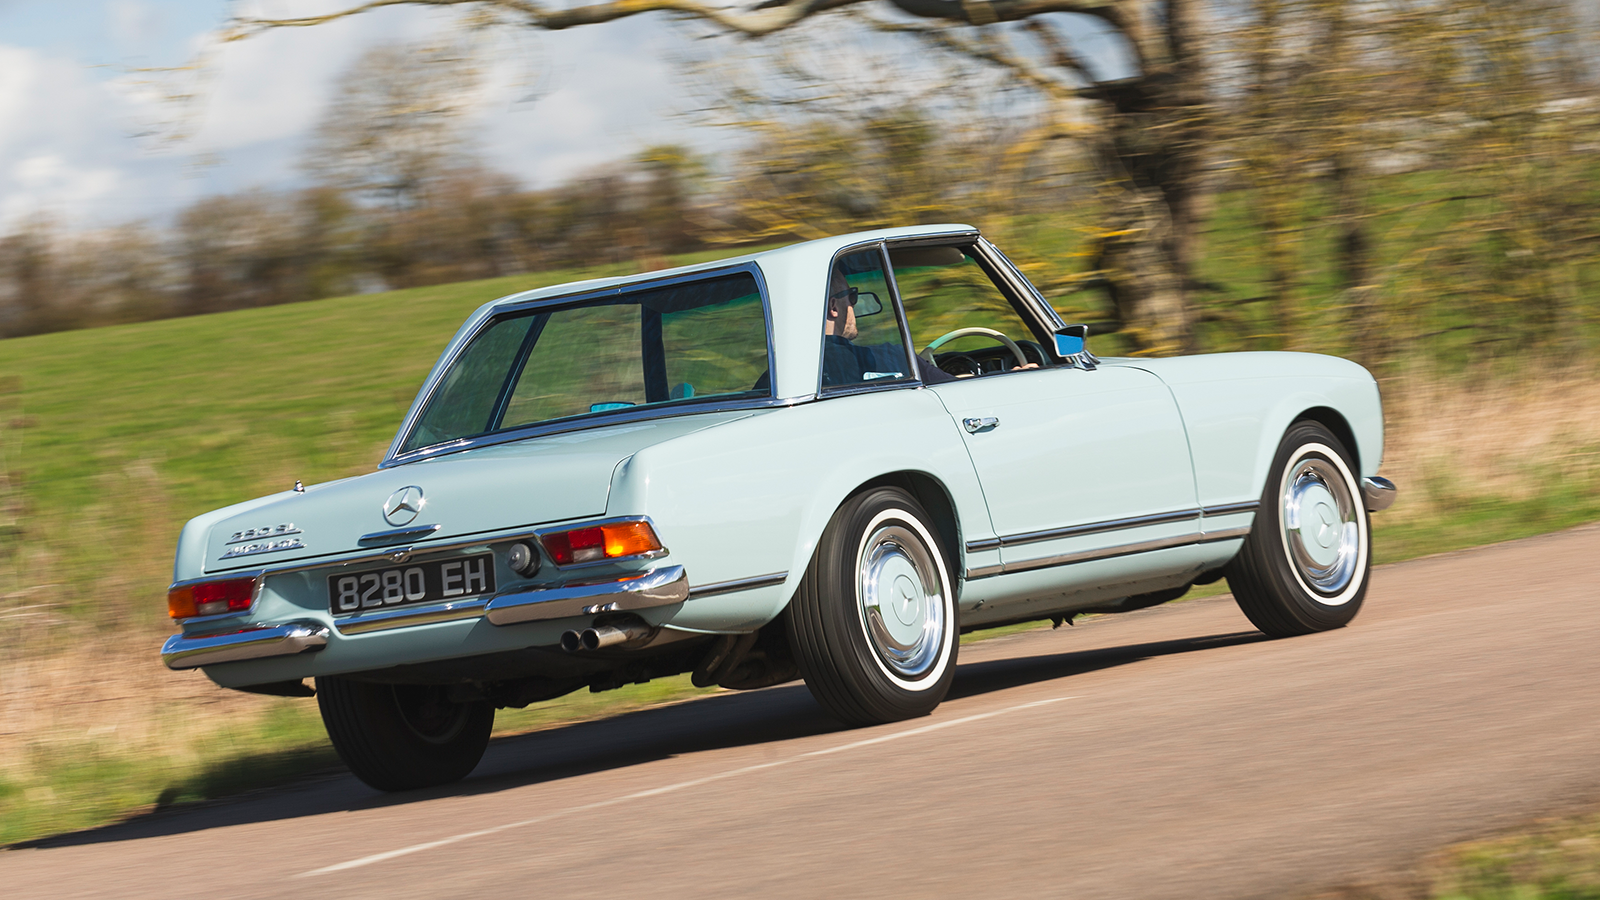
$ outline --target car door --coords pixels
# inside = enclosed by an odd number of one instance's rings
[[[1182,540],[1199,532],[1194,479],[1183,423],[1170,391],[1155,375],[1131,365],[1105,364],[1092,370],[1059,366],[992,371],[995,361],[1009,358],[1010,351],[995,352],[998,339],[978,333],[969,338],[981,347],[972,355],[983,374],[929,386],[958,425],[977,473],[1000,546],[1000,566],[968,573],[974,577],[1058,566]],[[1038,337],[1045,323],[1028,324],[1022,313],[1034,314],[999,277],[1004,261],[988,258],[977,244],[962,249],[959,260],[952,253],[890,252],[897,286],[918,352],[945,332],[977,324],[1024,344]],[[1037,341],[1028,355],[1043,358]]]

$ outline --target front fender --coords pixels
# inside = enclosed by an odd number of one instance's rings
[[[1259,499],[1280,440],[1291,424],[1310,410],[1321,408],[1334,410],[1351,429],[1361,475],[1376,475],[1383,455],[1383,415],[1376,382],[1366,370],[1355,363],[1332,357],[1299,353],[1229,353],[1138,362],[1167,383],[1177,401],[1189,438],[1200,506],[1210,507]]]

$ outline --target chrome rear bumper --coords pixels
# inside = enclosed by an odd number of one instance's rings
[[[684,602],[689,597],[689,584],[683,566],[666,566],[640,574],[526,590],[495,596],[487,605],[485,615],[496,626],[603,613],[630,611]]]
[[[295,654],[322,649],[328,643],[329,628],[316,622],[295,622],[283,625],[254,627],[228,633],[196,635],[177,634],[168,638],[161,651],[163,662],[172,670],[188,669],[219,663]]]
[[[1373,476],[1362,478],[1362,492],[1366,509],[1373,512],[1385,510],[1394,502],[1397,494],[1397,487],[1393,482],[1383,477]]]
[[[492,598],[416,607],[400,607],[334,620],[340,634],[356,634],[464,619],[484,618],[498,626],[616,612],[627,612],[685,602],[689,595],[689,582],[682,566],[667,566],[640,573],[511,591]],[[314,621],[298,621],[276,626],[252,626],[225,633],[172,635],[162,647],[162,659],[170,669],[188,669],[222,663],[291,655],[323,649],[329,643],[330,627]]]

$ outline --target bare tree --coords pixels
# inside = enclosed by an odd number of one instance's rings
[[[1191,348],[1190,301],[1206,99],[1203,66],[1201,0],[888,0],[764,0],[749,8],[723,7],[704,0],[612,0],[557,10],[531,0],[370,0],[325,15],[285,19],[236,17],[225,36],[232,41],[269,28],[313,26],[387,7],[404,5],[457,6],[470,11],[479,25],[502,25],[552,31],[612,21],[648,12],[663,12],[708,22],[723,30],[750,36],[771,35],[827,11],[872,4],[897,18],[883,21],[884,27],[916,31],[928,42],[1014,69],[1019,76],[1059,91],[1079,91],[1104,103],[1108,127],[1103,170],[1116,187],[1117,200],[1095,263],[1104,271],[1123,328],[1140,352],[1172,352]],[[1093,18],[1121,36],[1131,59],[1132,77],[1100,80],[1074,50],[1051,13]],[[1019,21],[1027,24],[1027,39],[1018,41],[990,27]],[[941,26],[978,26],[971,35]],[[930,22],[930,27],[914,28],[906,22]]]
[[[378,46],[366,52],[342,77],[336,96],[322,118],[305,159],[305,167],[321,184],[340,189],[361,200],[386,203],[398,209],[425,204],[430,190],[450,169],[462,166],[471,158],[462,120],[480,86],[480,73],[470,54],[462,45],[393,44]]]

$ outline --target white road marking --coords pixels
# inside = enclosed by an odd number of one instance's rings
[[[679,791],[737,776],[770,769],[813,758],[852,750],[983,720],[1004,714],[1077,698],[1072,695],[1021,704],[996,710],[938,722],[890,734],[798,754],[789,758],[751,765],[712,775],[636,792],[486,829],[461,834],[380,853],[300,873],[297,877],[317,876],[358,868],[403,856],[579,813],[625,802]]]

